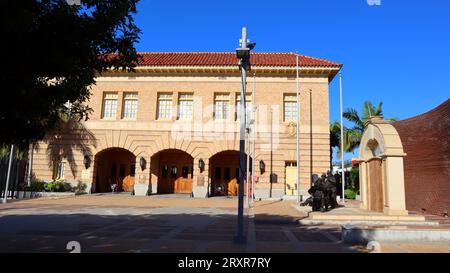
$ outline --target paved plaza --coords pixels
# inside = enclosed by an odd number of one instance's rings
[[[305,252],[369,252],[362,246],[345,244],[340,239],[340,225],[299,225],[297,221],[308,215],[294,208],[293,202],[274,200],[256,202],[254,209],[246,212],[245,231],[248,242],[242,245],[233,243],[233,238],[236,232],[236,224],[237,198],[220,197],[205,199],[193,199],[186,195],[175,195],[140,197],[121,194],[97,194],[62,198],[56,199],[48,198],[14,201],[0,205],[0,252],[70,252],[66,248],[69,241],[77,241],[81,246],[81,252],[178,252],[193,253],[216,252],[240,253],[251,252],[268,253]],[[382,252],[450,252],[447,244],[422,245],[403,243],[396,244],[382,244]]]

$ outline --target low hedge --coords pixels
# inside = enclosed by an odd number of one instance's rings
[[[47,182],[38,180],[32,180],[31,185],[29,186],[25,184],[25,185],[18,186],[20,191],[44,192],[70,192],[81,193],[85,192],[86,186],[84,183],[80,182],[79,181],[77,186],[73,186],[69,183],[63,180]]]

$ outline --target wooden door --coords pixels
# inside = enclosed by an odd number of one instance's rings
[[[369,161],[367,165],[368,171],[368,209],[372,211],[382,212],[384,207],[383,179],[382,164],[382,160],[378,158],[374,158]]]
[[[288,162],[287,164],[286,162],[285,173],[286,180],[285,187],[285,191],[286,195],[297,195],[297,186],[296,181],[297,171],[297,167],[295,162]]]
[[[170,182],[171,178],[170,179],[171,171],[171,166],[166,162],[162,162],[160,165],[158,180],[158,193],[162,194],[167,193],[173,193],[173,191],[172,186]]]
[[[176,180],[174,183],[174,192],[177,193],[191,193],[192,191],[192,175],[193,167],[192,165],[188,165],[178,164],[179,169],[178,167],[179,172]]]
[[[225,172],[224,174],[225,169],[223,166],[219,165],[214,165],[212,169],[212,181],[211,194],[214,196],[224,196],[228,195],[228,182],[230,181],[226,181],[225,176]],[[228,168],[227,171],[228,173]]]
[[[193,181],[193,165],[192,158],[188,155],[181,152],[173,151],[171,152],[166,152],[160,155],[160,167],[158,181],[158,193],[192,193]]]

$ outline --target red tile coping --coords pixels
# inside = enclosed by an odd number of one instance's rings
[[[137,66],[219,66],[235,66],[239,63],[235,52],[139,52],[138,54],[142,57]],[[303,67],[318,67],[341,68],[342,64],[323,59],[303,55],[294,53],[279,52],[251,52],[251,62],[252,66],[283,67],[296,67],[296,56],[299,55],[299,64]]]

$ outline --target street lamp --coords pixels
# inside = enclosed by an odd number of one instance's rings
[[[202,160],[204,159],[199,159],[198,165],[199,167],[200,173],[202,173],[204,169],[205,165],[204,161]]]
[[[90,159],[89,155],[85,155],[83,161],[83,163],[85,167],[85,169],[88,169],[89,168],[91,163],[91,159]]]
[[[261,175],[265,172],[265,164],[263,160],[260,160],[259,165],[259,167]]]
[[[140,160],[140,166],[142,171],[145,169],[146,165],[146,159],[143,157],[141,157]]]
[[[246,243],[246,238],[243,233],[243,229],[244,189],[244,181],[245,159],[245,143],[246,121],[246,78],[247,70],[251,70],[250,61],[250,51],[255,47],[256,43],[250,43],[247,37],[247,31],[246,27],[242,27],[242,37],[240,41],[240,47],[236,49],[236,55],[239,60],[239,65],[241,73],[241,81],[242,81],[240,106],[240,131],[239,154],[239,170],[238,181],[239,185],[238,194],[238,220],[237,233],[233,240],[237,243]]]

